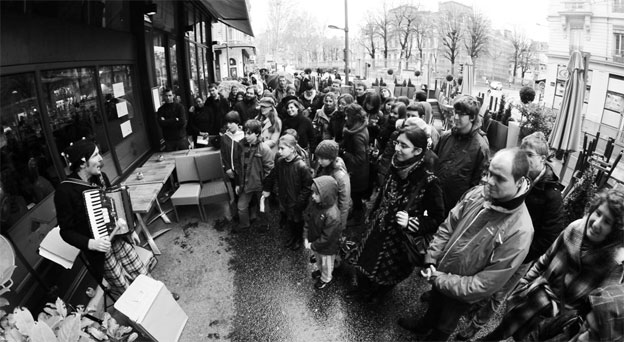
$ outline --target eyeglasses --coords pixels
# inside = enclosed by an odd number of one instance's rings
[[[409,149],[413,149],[414,147],[398,141],[394,141],[394,146],[398,146],[397,145],[403,150]]]

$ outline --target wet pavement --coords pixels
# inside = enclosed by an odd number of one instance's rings
[[[283,247],[288,232],[279,230],[275,213],[270,217],[271,227],[269,232],[261,233],[255,228],[236,234],[230,232],[234,224],[221,218],[228,213],[224,206],[210,206],[208,222],[200,222],[196,208],[188,207],[180,208],[181,222],[168,225],[160,222],[149,228],[174,227],[155,241],[164,250],[152,275],[165,283],[170,290],[178,292],[181,296],[179,303],[190,317],[180,341],[363,341],[415,341],[417,336],[397,326],[396,321],[400,316],[422,316],[427,306],[418,299],[431,286],[415,274],[396,287],[378,305],[344,299],[348,286],[348,277],[343,269],[336,270],[334,280],[330,286],[322,290],[316,290],[310,274],[315,268],[309,262],[310,250],[292,251]],[[348,234],[358,233],[351,230]]]

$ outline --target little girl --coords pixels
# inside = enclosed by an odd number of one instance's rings
[[[301,248],[303,237],[303,219],[302,214],[307,205],[310,196],[312,179],[311,174],[307,165],[296,152],[297,141],[292,135],[284,135],[279,140],[278,149],[279,157],[274,167],[265,179],[263,183],[263,198],[269,198],[275,182],[278,181],[280,207],[284,210],[291,237],[287,240],[285,247],[297,250]]]
[[[341,215],[337,205],[338,185],[335,179],[330,176],[321,176],[313,179],[312,192],[312,202],[306,211],[305,216],[305,221],[307,229],[307,237],[306,248],[310,249],[314,252],[316,257],[318,270],[312,273],[312,277],[318,279],[315,285],[316,289],[323,289],[331,283],[335,257],[338,253],[339,247],[339,240],[341,233]]]

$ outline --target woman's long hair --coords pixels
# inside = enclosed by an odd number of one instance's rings
[[[270,111],[266,114],[266,118],[270,121],[271,125],[268,129],[268,131],[272,134],[276,132],[276,131],[281,132],[281,120],[280,120],[276,110],[273,106]]]

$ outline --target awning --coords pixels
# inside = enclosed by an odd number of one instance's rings
[[[250,23],[246,0],[201,0],[201,2],[213,15],[218,20],[223,23],[250,36],[254,36],[252,28]]]

